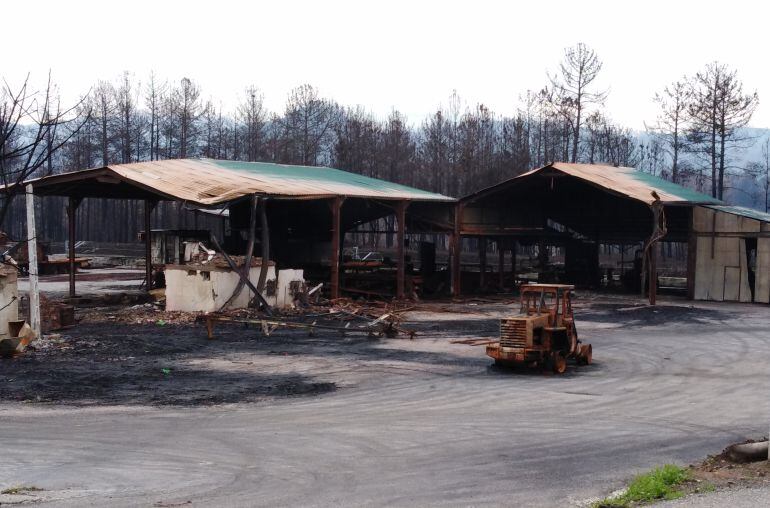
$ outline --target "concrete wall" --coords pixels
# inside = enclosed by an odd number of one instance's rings
[[[238,274],[228,269],[203,265],[167,265],[165,270],[166,286],[166,310],[171,311],[202,312],[217,312],[231,296],[239,280]],[[276,274],[275,266],[268,266],[267,287],[275,287],[273,292],[266,291],[262,294],[272,307],[282,308],[291,307],[293,300],[290,288],[292,281],[304,282],[302,270],[281,270]],[[253,292],[245,286],[230,308],[245,308],[253,297]],[[252,267],[249,276],[250,280],[256,287],[261,267]]]
[[[770,231],[769,225],[753,219],[697,206],[693,210],[693,232],[696,236],[696,250],[694,299],[702,300],[752,302],[752,297],[749,282],[749,275],[746,251],[748,238],[757,238],[757,252],[755,272],[755,291],[754,302],[770,303],[770,238],[759,237],[761,231]]]
[[[0,271],[0,310],[0,338],[8,338],[8,321],[13,321],[18,320],[18,299],[17,276],[15,269],[11,271],[4,270]]]

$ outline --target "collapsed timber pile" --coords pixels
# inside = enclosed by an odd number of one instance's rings
[[[253,325],[267,336],[281,328],[306,330],[310,333],[321,332],[336,332],[344,335],[352,333],[392,337],[400,336],[414,338],[414,332],[402,326],[402,315],[414,307],[398,302],[357,301],[341,298],[331,300],[315,297],[320,291],[307,295],[313,289],[296,295],[294,308],[279,311],[274,309],[270,315],[257,308],[227,309],[212,313],[165,311],[161,294],[158,301],[119,308],[111,307],[94,307],[80,312],[78,321],[84,323],[119,324],[154,324],[159,326],[174,325],[182,326],[199,323],[206,324],[209,338],[214,338],[213,329],[216,324],[234,324]]]
[[[205,323],[209,340],[214,338],[214,326],[219,323],[238,323],[258,326],[266,337],[279,328],[303,329],[312,334],[318,331],[336,332],[344,335],[350,333],[362,333],[372,336],[385,336],[389,337],[406,336],[413,338],[414,332],[401,327],[401,315],[411,308],[401,306],[397,303],[361,303],[343,298],[306,303],[307,299],[297,298],[295,308],[279,313],[266,314],[253,308],[222,311],[198,316],[198,320]]]

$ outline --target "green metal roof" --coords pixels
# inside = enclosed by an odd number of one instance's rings
[[[761,212],[761,211],[745,207],[724,205],[708,205],[705,207],[727,213],[760,221],[770,223],[770,213]]]
[[[719,204],[723,202],[711,196],[669,181],[649,173],[638,170],[634,170],[633,172],[629,172],[629,176],[643,184],[663,192],[677,196],[682,200],[694,203],[708,203]]]
[[[451,197],[395,183],[329,167],[275,164],[271,163],[203,159],[201,160],[225,169],[244,173],[269,185],[268,193],[303,195],[333,195],[375,197],[386,199],[410,199],[436,201],[455,201]]]

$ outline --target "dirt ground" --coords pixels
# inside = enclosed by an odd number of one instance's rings
[[[498,318],[510,312],[509,300],[422,303],[404,315],[403,326],[418,331],[415,340],[318,332],[312,337],[303,331],[278,330],[269,337],[241,325],[218,325],[215,340],[207,341],[205,328],[190,316],[168,315],[149,306],[81,310],[79,325],[36,343],[35,349],[20,357],[0,362],[0,418],[4,432],[0,453],[0,489],[21,485],[39,487],[21,499],[59,506],[108,505],[114,506],[211,505],[246,506],[476,505],[583,506],[622,486],[631,476],[664,463],[693,464],[731,443],[766,435],[766,362],[770,352],[770,310],[764,306],[700,304],[666,298],[654,309],[638,299],[581,293],[574,303],[579,333],[594,346],[594,365],[573,367],[563,377],[525,369],[496,369],[482,348],[456,344],[452,341],[498,336]]]

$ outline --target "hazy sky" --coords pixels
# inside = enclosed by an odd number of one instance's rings
[[[769,11],[764,2],[649,0],[643,2],[586,0],[509,2],[463,1],[306,1],[233,2],[224,0],[194,1],[33,1],[11,0],[0,5],[4,40],[12,47],[0,56],[0,75],[15,84],[28,72],[40,80],[50,68],[66,99],[85,91],[98,79],[114,80],[126,69],[143,82],[152,69],[163,78],[191,77],[201,85],[205,97],[220,98],[227,109],[233,106],[248,83],[262,88],[268,108],[280,111],[291,88],[306,82],[346,105],[361,105],[383,117],[396,107],[416,123],[448,99],[454,89],[470,106],[481,101],[498,113],[513,114],[520,94],[547,84],[547,72],[555,71],[566,47],[582,41],[595,49],[604,63],[599,86],[610,89],[607,109],[614,120],[637,130],[656,116],[652,95],[669,82],[700,69],[708,62],[718,60],[736,69],[748,90],[758,90],[761,103],[750,125],[770,128],[770,68],[767,64]]]

